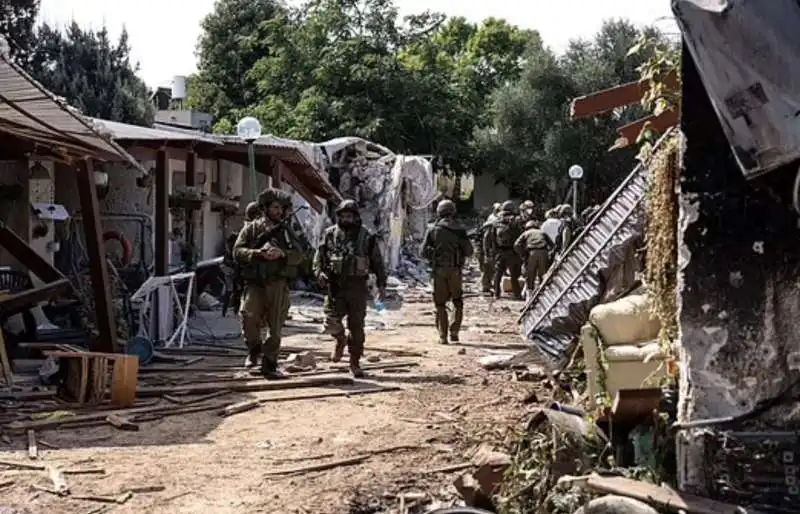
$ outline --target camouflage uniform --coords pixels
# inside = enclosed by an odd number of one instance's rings
[[[261,368],[259,373],[268,378],[279,378],[283,376],[277,368],[281,341],[281,334],[290,298],[288,282],[304,257],[290,237],[283,221],[292,199],[284,192],[276,189],[267,189],[259,195],[258,202],[266,213],[245,225],[237,238],[233,252],[235,260],[242,266],[242,276],[245,284],[242,296],[240,311],[244,336],[249,352],[249,361],[253,364],[261,354]],[[269,328],[269,335],[262,343],[262,329]]]
[[[549,266],[549,262],[550,242],[547,236],[538,228],[538,224],[534,221],[528,221],[525,226],[525,230],[516,241],[514,245],[515,252],[522,258],[525,263],[525,267],[526,289],[529,295],[533,292],[538,281],[542,279]]]
[[[493,258],[494,264],[493,291],[496,298],[501,296],[501,286],[504,273],[508,270],[511,280],[513,295],[515,299],[522,299],[521,288],[519,282],[521,271],[521,260],[514,250],[514,243],[522,232],[515,210],[513,202],[508,201],[503,204],[500,218],[494,222],[484,236],[484,247]]]
[[[363,377],[359,361],[363,355],[365,339],[364,323],[369,295],[368,279],[371,271],[375,276],[380,297],[384,294],[387,278],[382,257],[375,237],[361,225],[356,204],[353,200],[344,200],[337,209],[337,224],[326,230],[314,257],[313,270],[320,283],[328,288],[324,303],[326,332],[334,337],[336,344],[331,359],[338,362],[341,358],[346,345],[348,349],[351,371],[355,377]],[[343,219],[348,213],[353,215],[353,222],[344,223]],[[347,318],[347,334],[342,321]]]
[[[501,204],[495,202],[493,210],[479,230],[479,238],[477,246],[476,258],[479,264],[481,273],[481,289],[483,293],[491,292],[491,286],[493,271],[493,258],[486,250],[484,243],[485,233],[497,218],[500,212]]]
[[[429,226],[425,235],[421,253],[423,257],[430,261],[433,272],[433,298],[436,310],[436,322],[440,343],[447,344],[449,331],[450,341],[457,342],[463,318],[463,292],[462,271],[466,260],[472,256],[473,248],[465,230],[453,220],[456,211],[455,204],[449,200],[443,200],[437,207],[438,221]],[[448,323],[447,301],[452,301],[454,308],[454,316],[452,324]]]

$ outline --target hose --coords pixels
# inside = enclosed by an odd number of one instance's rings
[[[133,251],[131,243],[118,231],[108,231],[102,234],[102,239],[104,243],[113,240],[118,241],[122,248],[122,254],[121,263],[123,267],[130,265],[132,261]]]

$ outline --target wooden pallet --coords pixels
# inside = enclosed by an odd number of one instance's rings
[[[110,387],[112,403],[122,406],[131,406],[135,403],[138,378],[138,357],[124,354],[115,354],[68,350],[45,350],[45,355],[60,359],[61,363],[65,370],[65,376],[61,393],[70,400],[82,404],[96,404],[103,401]],[[109,376],[109,366],[113,367]]]

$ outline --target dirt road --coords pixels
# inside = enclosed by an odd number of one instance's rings
[[[45,490],[53,485],[46,471],[4,470],[0,464],[0,507],[27,508],[19,512],[75,513],[267,513],[360,514],[397,511],[399,492],[423,493],[442,500],[455,496],[451,484],[456,472],[438,473],[434,469],[467,461],[470,453],[480,442],[500,442],[525,412],[521,400],[534,385],[512,381],[509,373],[485,372],[477,360],[492,351],[520,347],[515,317],[520,303],[469,298],[462,343],[444,346],[436,343],[432,307],[424,294],[407,300],[401,309],[387,314],[388,330],[368,332],[367,354],[372,362],[399,358],[381,349],[404,349],[420,355],[401,358],[419,363],[405,372],[374,371],[366,380],[401,387],[400,392],[265,404],[259,409],[224,418],[210,411],[142,423],[139,432],[125,432],[105,427],[40,432],[38,460],[28,460],[26,438],[15,436],[0,458],[72,469],[103,469],[103,474],[67,475],[71,496],[58,496]],[[388,450],[354,464],[288,475],[272,475],[273,471],[332,462],[380,450]],[[306,333],[288,337],[283,344],[328,349],[331,343],[323,335]],[[136,491],[118,504],[106,504],[96,499],[77,499],[88,495],[117,497],[129,490]],[[276,393],[254,393],[251,398]]]

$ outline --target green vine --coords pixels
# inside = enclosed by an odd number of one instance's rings
[[[677,296],[678,217],[679,213],[677,190],[679,170],[680,138],[679,131],[675,130],[656,149],[653,145],[656,135],[649,125],[645,124],[637,140],[640,145],[638,159],[649,168],[649,186],[647,196],[646,266],[645,275],[653,311],[661,325],[659,337],[662,349],[669,359],[674,357],[671,343],[678,337],[677,308]],[[665,44],[651,37],[642,37],[628,54],[641,53],[650,56],[640,67],[641,79],[647,82],[648,87],[641,100],[641,105],[653,115],[658,116],[668,111],[680,109],[680,54],[678,46]]]

